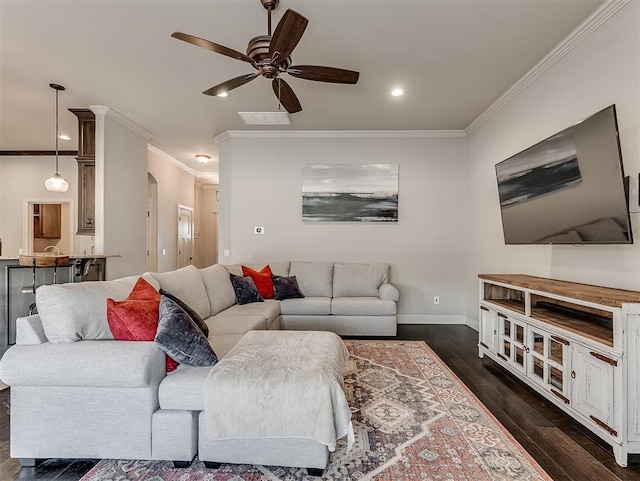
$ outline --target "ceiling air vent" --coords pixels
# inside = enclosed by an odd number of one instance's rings
[[[285,111],[279,111],[275,112],[238,112],[240,116],[246,125],[290,125],[291,123],[289,113]]]

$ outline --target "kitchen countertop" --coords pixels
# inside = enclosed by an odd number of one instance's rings
[[[69,255],[69,259],[86,259],[105,258],[122,257],[118,254],[95,254],[93,255]],[[20,256],[16,255],[17,256],[0,256],[0,261],[5,260],[19,260]],[[31,254],[26,254],[29,255]]]

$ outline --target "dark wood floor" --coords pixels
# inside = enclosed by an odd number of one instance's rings
[[[434,350],[555,481],[640,481],[640,456],[632,456],[628,468],[622,468],[615,463],[611,449],[590,432],[489,359],[479,359],[477,355],[477,332],[465,326],[455,325],[399,325],[397,339],[425,340]],[[34,468],[21,468],[18,462],[9,458],[9,389],[0,393],[0,481],[28,480],[33,481],[78,481],[97,461],[49,460]]]

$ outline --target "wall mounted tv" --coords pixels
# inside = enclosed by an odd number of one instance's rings
[[[497,164],[496,170],[505,244],[632,244],[633,240],[618,132],[615,106],[613,105]]]

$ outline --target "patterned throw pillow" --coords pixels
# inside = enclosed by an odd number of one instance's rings
[[[255,302],[262,302],[264,301],[255,284],[251,277],[246,277],[230,274],[230,279],[236,295],[236,302],[240,305]]]
[[[179,363],[194,366],[213,366],[218,362],[218,358],[201,330],[184,309],[177,302],[163,294],[160,301],[158,329],[154,340],[167,355]]]
[[[272,278],[276,300],[280,300],[296,298],[305,298],[298,285],[297,280],[295,275],[290,277],[277,276],[273,275]]]
[[[272,279],[272,272],[269,265],[264,266],[259,272],[244,265],[242,267],[242,272],[245,277],[251,277],[255,284],[257,289],[263,298],[264,299],[274,299],[274,289]]]

